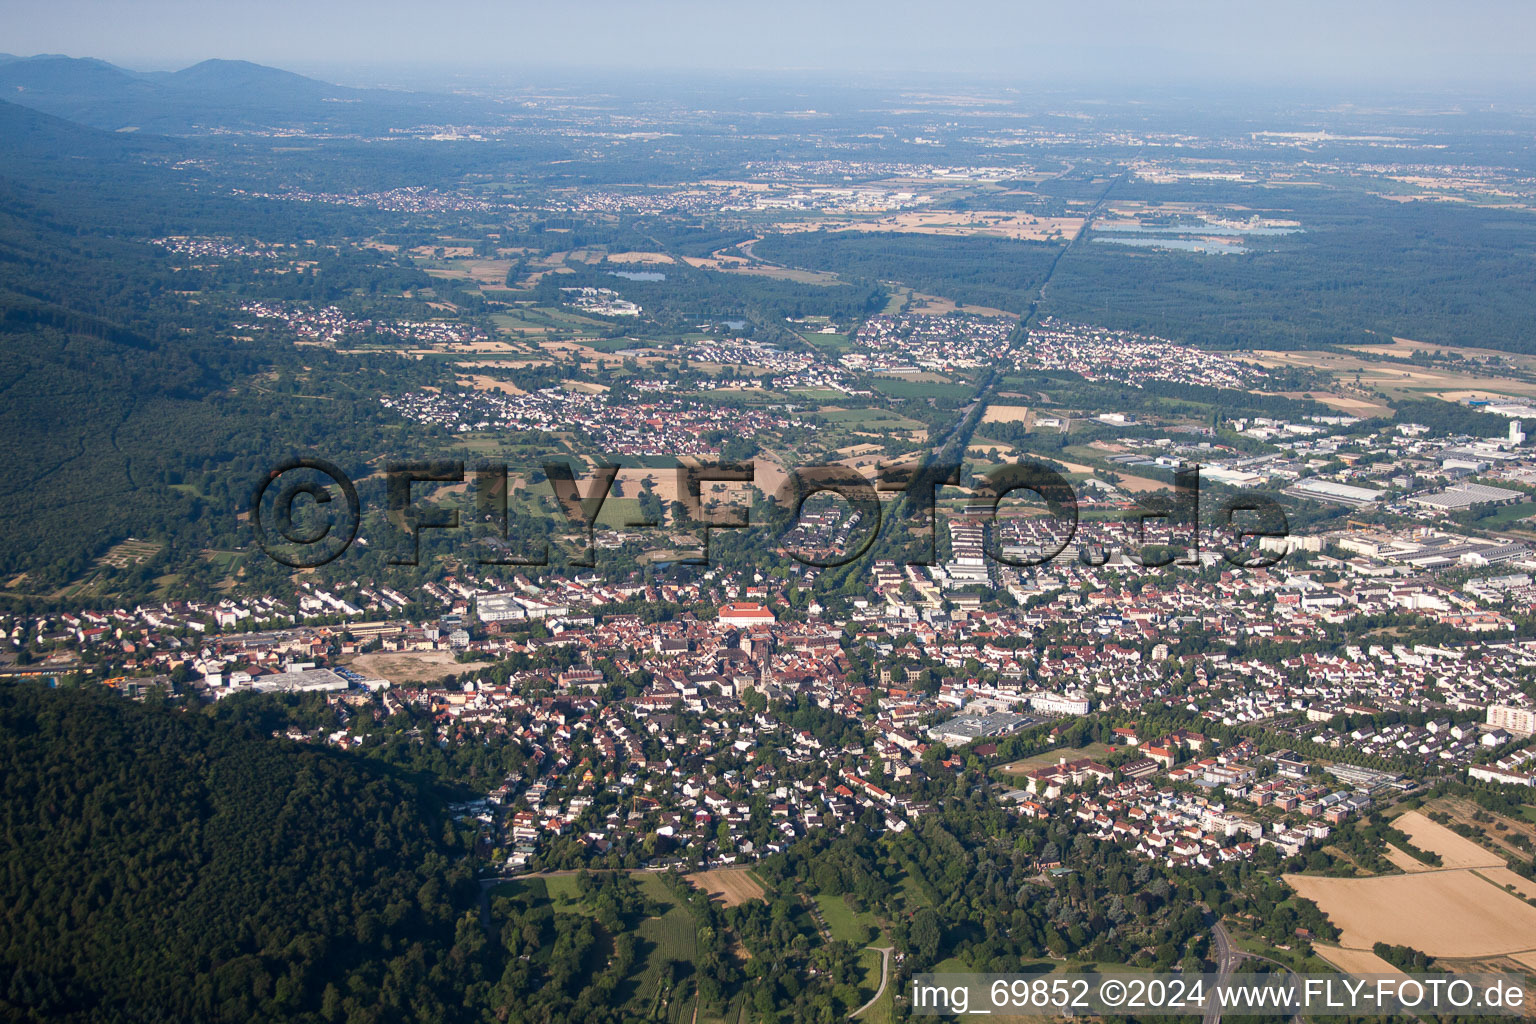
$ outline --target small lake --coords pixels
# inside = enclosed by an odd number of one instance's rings
[[[611,271],[609,275],[633,281],[656,282],[666,280],[666,273],[657,271]]]

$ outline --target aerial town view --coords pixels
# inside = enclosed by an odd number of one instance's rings
[[[288,3],[267,7],[7,2],[0,61],[0,432],[10,483],[0,490],[0,1022],[887,1024],[908,1018],[1471,1021],[1531,1013],[1536,993],[1536,9],[1490,0],[1465,5],[1133,3],[807,6],[619,5]]]

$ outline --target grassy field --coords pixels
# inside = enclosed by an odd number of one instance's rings
[[[920,422],[883,409],[875,408],[857,408],[853,409],[841,409],[820,413],[823,417],[831,423],[858,429],[881,430],[926,430],[926,425]]]
[[[879,934],[879,927],[873,915],[867,911],[861,913],[851,910],[840,895],[818,894],[814,898],[835,940],[844,941],[861,946],[876,940]]]
[[[881,972],[881,954],[873,949],[863,949],[860,954],[861,977],[858,987],[859,994],[857,1005],[862,1005],[874,996],[879,987]]]
[[[849,334],[826,334],[811,332],[804,336],[806,341],[811,345],[819,349],[836,354],[840,354],[852,346]]]
[[[1061,757],[1069,761],[1085,758],[1098,760],[1107,756],[1113,751],[1109,745],[1101,743],[1093,743],[1084,747],[1067,749],[1054,749],[1002,766],[1001,771],[1013,775],[1018,775],[1032,769],[1056,763]]]
[[[909,912],[914,912],[918,909],[932,905],[931,901],[921,888],[908,873],[903,872],[897,887],[903,904],[903,909]]]
[[[880,378],[873,382],[875,389],[887,395],[901,399],[926,399],[931,398],[943,401],[962,401],[968,398],[975,392],[969,384],[926,382]]]
[[[866,1024],[893,1024],[895,1017],[895,985],[890,985],[878,1001],[861,1015],[857,1019]],[[878,972],[875,983],[878,987]],[[875,971],[879,970],[877,960]]]
[[[639,519],[641,515],[639,498],[620,498],[611,496],[605,499],[596,520],[596,526],[618,529],[623,528],[625,524]]]
[[[637,960],[630,976],[617,991],[625,997],[624,1009],[627,1019],[653,1019],[662,978],[672,960],[690,966],[697,958],[696,923],[692,914],[677,902],[660,878],[654,873],[636,872],[633,876],[643,893],[663,911],[659,915],[641,920],[635,932],[639,940]],[[557,913],[570,913],[592,916],[591,910],[578,898],[576,875],[533,876],[500,885],[492,890],[493,895],[530,896],[535,904],[546,903]],[[671,999],[665,1019],[674,1022],[692,1021],[694,1001],[691,996]]]

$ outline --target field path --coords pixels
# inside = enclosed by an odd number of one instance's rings
[[[865,1004],[850,1014],[850,1019],[856,1018],[874,1006],[882,998],[888,983],[890,958],[894,947],[888,946],[884,947],[865,947],[874,949],[881,953],[881,975],[879,987],[872,998]]]

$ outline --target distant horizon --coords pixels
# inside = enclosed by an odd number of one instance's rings
[[[136,71],[173,70],[213,58],[249,61],[349,84],[459,85],[533,76],[607,73],[643,76],[732,74],[871,80],[972,80],[995,85],[1142,88],[1152,85],[1241,90],[1396,89],[1435,92],[1521,92],[1536,97],[1536,5],[1492,0],[1451,10],[1424,0],[1370,1],[1339,7],[1314,0],[1261,7],[1181,0],[1148,5],[1127,0],[1098,0],[1070,8],[977,0],[944,11],[906,2],[879,4],[858,0],[826,9],[798,0],[762,8],[667,0],[640,7],[609,0],[591,0],[577,10],[465,0],[427,12],[401,3],[312,5],[283,0],[251,13],[217,12],[179,0],[152,0],[129,7],[92,0],[63,0],[44,8],[5,2],[9,38],[0,48],[10,53],[95,57]]]
[[[694,85],[709,80],[785,89],[806,88],[885,92],[947,88],[992,93],[1024,92],[1071,101],[1133,104],[1152,99],[1172,99],[1180,96],[1241,101],[1265,98],[1322,100],[1345,104],[1399,101],[1488,101],[1536,110],[1536,86],[1474,82],[1404,83],[1353,81],[1264,82],[1260,81],[1222,82],[1193,78],[1157,80],[1076,78],[1047,81],[1015,78],[998,71],[910,70],[900,72],[869,70],[836,74],[824,68],[680,67],[647,71],[645,82],[675,86]],[[444,94],[513,88],[572,87],[593,83],[628,87],[635,69],[594,65],[544,64],[515,68],[403,62],[318,63],[278,62],[222,52],[185,58],[160,60],[120,60],[97,53],[46,51],[28,53],[0,50],[0,55],[20,60],[59,59],[101,62],[134,74],[174,73],[211,61],[246,63],[298,75],[340,87]]]

